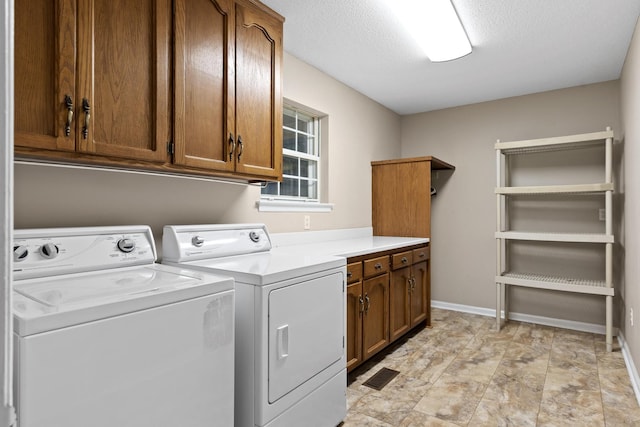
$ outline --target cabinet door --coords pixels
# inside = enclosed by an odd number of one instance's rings
[[[71,151],[75,151],[75,132],[72,121],[77,118],[69,115],[69,108],[77,110],[79,103],[75,96],[76,68],[76,0],[15,0],[15,84],[14,88],[15,102],[15,146],[39,149]],[[65,97],[71,104],[68,108]],[[70,126],[66,132],[69,119]]]
[[[241,173],[275,179],[280,179],[282,171],[282,108],[281,75],[282,53],[282,21],[268,14],[249,1],[238,1],[236,5],[235,86],[235,113],[236,147],[234,155],[236,162],[236,171]]]
[[[411,319],[411,327],[427,319],[430,307],[429,288],[428,261],[423,261],[412,266],[414,282],[411,294],[411,307],[410,311]]]
[[[167,143],[170,136],[170,96],[169,74],[170,68],[171,0],[80,0],[78,10],[78,64],[79,82],[76,118],[79,146],[79,151],[98,155],[161,162],[168,161]]]
[[[410,312],[410,285],[411,271],[410,266],[393,271],[391,274],[390,287],[390,306],[389,310],[390,326],[390,341],[393,341],[408,331],[411,325]]]
[[[362,361],[362,319],[364,303],[362,288],[362,281],[358,281],[347,286],[346,302],[347,306],[346,354],[347,368],[348,370],[357,365]]]
[[[368,279],[363,282],[363,286],[365,303],[365,309],[363,319],[363,355],[365,360],[386,346],[389,342],[389,315],[388,311],[389,303],[389,272],[384,274]]]
[[[234,87],[233,63],[234,59],[234,4],[232,0],[176,0],[174,28],[175,38],[174,53],[175,51],[174,112],[175,121],[174,130],[175,154],[174,163],[187,166],[212,170],[233,171],[234,167],[233,149],[235,145],[235,135],[233,135]]]
[[[393,236],[430,237],[430,209],[431,161],[409,161],[400,163],[396,162],[372,166],[372,222],[374,235]]]

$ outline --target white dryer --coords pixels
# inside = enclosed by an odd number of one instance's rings
[[[346,259],[338,257],[321,257],[302,254],[272,254],[269,235],[264,224],[232,224],[223,225],[165,226],[163,233],[163,263],[234,276],[236,284],[236,373],[235,419],[237,427],[278,426],[332,427],[338,425],[346,416],[345,299]]]
[[[140,427],[213,426],[228,427],[233,425],[234,295],[233,278],[156,264],[155,244],[148,226],[73,228],[16,230],[14,236],[13,300],[15,355],[15,394],[19,427]]]

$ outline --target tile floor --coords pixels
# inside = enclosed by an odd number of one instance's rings
[[[640,411],[618,343],[614,337],[614,352],[606,353],[604,336],[512,321],[497,334],[493,318],[438,309],[433,309],[431,329],[424,329],[367,362],[349,375],[348,412],[343,427],[436,426],[640,426]],[[397,370],[401,373],[381,390],[377,391],[361,384],[383,367]]]

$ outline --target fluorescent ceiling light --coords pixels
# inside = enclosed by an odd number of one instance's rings
[[[439,62],[453,60],[471,53],[472,48],[461,22],[450,0],[395,0],[389,3],[391,8],[395,10],[407,29],[417,40],[423,48],[429,59],[433,62]]]

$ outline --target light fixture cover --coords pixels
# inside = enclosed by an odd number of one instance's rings
[[[423,48],[429,59],[433,62],[441,62],[456,59],[471,53],[472,48],[468,38],[451,0],[394,0],[389,3],[391,7],[397,14],[408,30],[417,40]]]

